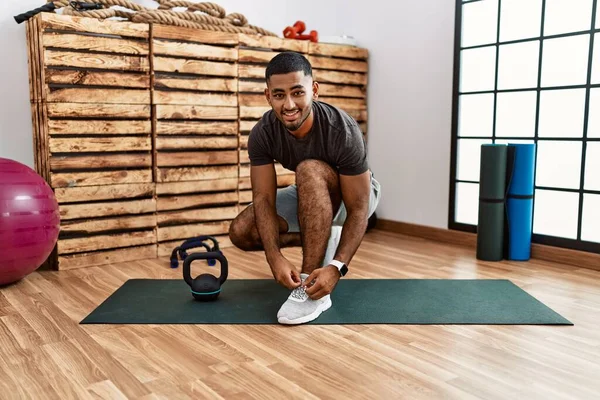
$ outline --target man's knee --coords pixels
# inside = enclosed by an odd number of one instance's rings
[[[300,185],[308,180],[323,179],[330,184],[335,183],[332,181],[337,181],[337,173],[330,165],[323,161],[314,159],[308,159],[299,163],[296,169],[296,180],[298,185]]]
[[[248,224],[247,218],[241,213],[232,221],[230,225],[228,234],[229,238],[233,245],[243,250],[249,250],[252,248],[251,231],[250,227]]]

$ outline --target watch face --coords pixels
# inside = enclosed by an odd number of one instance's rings
[[[340,270],[342,276],[345,276],[347,274],[348,270],[347,266],[344,264]]]

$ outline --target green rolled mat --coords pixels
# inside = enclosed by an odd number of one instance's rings
[[[483,144],[481,148],[479,202],[476,257],[481,260],[488,261],[500,261],[504,257],[505,211],[506,177],[508,146],[499,144]]]

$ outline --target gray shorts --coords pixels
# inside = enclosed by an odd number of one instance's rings
[[[298,202],[297,187],[295,184],[277,190],[276,203],[277,214],[286,220],[289,228],[287,232],[299,232],[298,209]],[[380,183],[371,175],[371,188],[369,204],[368,218],[374,213],[379,203],[380,197]],[[344,203],[342,202],[333,219],[332,226],[343,226],[346,219],[347,213]]]

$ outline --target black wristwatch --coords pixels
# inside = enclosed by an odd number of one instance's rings
[[[346,264],[340,261],[336,260],[332,260],[329,264],[335,266],[338,270],[341,276],[342,277],[346,275],[348,271],[348,268]]]

